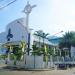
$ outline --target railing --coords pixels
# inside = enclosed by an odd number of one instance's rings
[[[53,63],[56,64],[75,64],[75,58],[69,58],[68,56],[68,58],[56,57],[57,58],[53,58]]]

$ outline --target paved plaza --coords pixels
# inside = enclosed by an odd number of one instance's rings
[[[35,70],[32,71],[20,70],[14,70],[3,68],[4,67],[7,65],[1,65],[0,68],[0,75],[75,75],[75,68],[70,68],[72,69],[68,68],[67,70],[55,70],[57,69],[53,70],[37,70],[33,71]]]

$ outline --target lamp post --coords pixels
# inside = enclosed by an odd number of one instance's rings
[[[54,36],[58,34],[63,32],[64,31],[59,31],[61,32],[58,32],[50,36]],[[55,53],[55,48],[54,50],[54,55]],[[51,38],[50,40],[52,40]],[[60,52],[60,54],[61,54],[61,53]]]
[[[58,34],[63,32],[64,31],[59,31],[61,32],[58,32],[50,36],[54,36]],[[51,64],[53,64],[53,57],[51,55]],[[54,51],[53,54],[55,54],[56,47],[54,47]],[[53,39],[48,39],[51,40]],[[61,50],[60,53],[61,55]]]
[[[29,27],[29,16],[33,8],[37,6],[35,5],[30,5],[28,0],[27,4],[24,9],[23,12],[24,13],[26,14],[26,25],[28,34],[27,36],[27,40],[28,46],[27,48],[28,52],[28,56],[29,54],[29,43],[30,39],[29,41],[30,36]]]

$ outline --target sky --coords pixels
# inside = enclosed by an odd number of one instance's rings
[[[57,32],[58,33],[60,34],[57,34],[57,36],[60,36],[64,34],[65,32],[70,31],[75,31],[75,0],[29,0],[30,4],[32,5],[36,4],[37,6],[34,8],[33,9],[29,17],[29,27],[35,30],[42,30],[46,33],[49,33],[51,35],[56,35]],[[17,0],[16,2],[5,8],[1,10],[0,11],[0,32],[6,31],[5,30],[5,26],[6,28],[7,24],[19,18],[26,17],[26,16],[22,11],[24,8],[28,0]],[[63,33],[59,33],[61,31],[63,31]]]

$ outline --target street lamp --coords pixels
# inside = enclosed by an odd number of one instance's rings
[[[64,31],[59,31],[61,32],[58,32],[52,35],[51,36],[54,36],[63,32]],[[56,50],[56,46],[55,46],[53,54],[55,55],[56,54],[55,51]],[[56,37],[54,38],[50,38],[49,41],[52,41],[50,40],[56,39]],[[60,50],[60,54],[61,56],[61,52]],[[51,59],[52,61],[52,56]],[[50,36],[49,36],[49,37],[50,37]]]
[[[24,13],[26,14],[26,25],[28,34],[27,39],[28,45],[27,49],[28,53],[29,56],[29,50],[30,42],[29,44],[30,39],[30,35],[29,26],[29,16],[33,8],[37,6],[35,5],[30,5],[28,0],[27,4],[24,9],[23,12]]]
[[[53,36],[63,32],[64,31],[59,31],[61,32],[58,32],[52,35]]]

